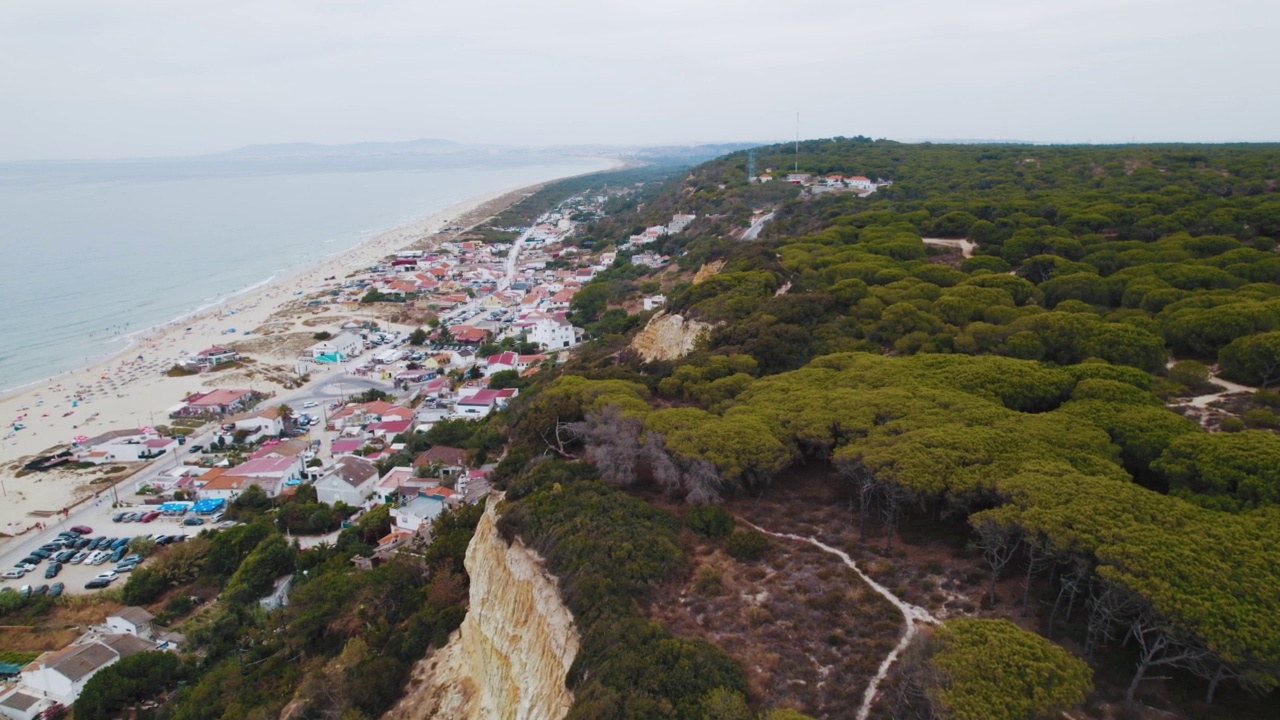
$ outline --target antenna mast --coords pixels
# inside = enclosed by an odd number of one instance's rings
[[[794,172],[798,173],[799,138],[799,124],[800,114],[798,110],[796,113],[796,130],[795,153],[795,167]]]

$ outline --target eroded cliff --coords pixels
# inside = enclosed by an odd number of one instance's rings
[[[687,319],[680,315],[669,315],[665,313],[658,313],[652,317],[646,325],[633,339],[631,346],[647,362],[658,360],[674,360],[686,355],[695,348],[698,338],[713,326],[703,322]]]
[[[470,579],[470,605],[465,621],[446,646],[417,664],[406,695],[384,718],[388,720],[426,720],[430,718],[465,718],[471,720],[557,720],[565,715],[572,702],[572,694],[565,686],[565,676],[579,649],[579,638],[570,612],[561,602],[555,579],[547,573],[539,557],[518,540],[508,546],[496,528],[495,500],[491,500],[468,548],[465,563]]]

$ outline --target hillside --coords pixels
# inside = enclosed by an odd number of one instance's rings
[[[512,445],[505,464],[516,484],[523,461],[545,455],[590,461],[601,480],[687,521],[689,508],[721,504],[737,517],[732,537],[754,532],[744,523],[841,548],[898,598],[932,609],[940,625],[917,621],[921,637],[898,657],[868,712],[878,716],[1000,717],[1001,692],[1046,703],[1023,708],[1032,716],[1079,704],[1090,718],[1151,707],[1183,717],[1259,717],[1280,677],[1279,485],[1272,469],[1280,454],[1280,395],[1268,389],[1280,376],[1279,146],[914,146],[857,137],[757,149],[756,170],[776,169],[770,182],[748,182],[746,153],[731,154],[683,173],[633,211],[612,213],[587,231],[597,247],[615,245],[621,257],[574,297],[571,316],[595,338],[556,374],[542,375],[505,417]],[[682,539],[684,561],[634,597],[665,625],[722,645],[743,668],[745,685],[724,683],[756,712],[783,707],[827,717],[862,717],[856,706],[837,712],[821,694],[782,692],[755,642],[750,617],[771,610],[763,599],[734,609],[715,598],[785,593],[815,609],[830,586],[833,623],[873,618],[859,580],[834,580],[841,559],[803,583],[780,579],[767,592],[758,584],[800,561],[796,543],[775,538],[751,559],[726,560],[727,540],[699,541],[697,532]],[[843,673],[859,688],[867,682],[847,663],[876,665],[902,626],[860,639],[827,627],[774,638],[772,650],[820,666],[815,682]],[[629,341],[654,313],[635,311],[640,295],[666,294],[664,313],[711,326],[684,357],[646,362]],[[975,641],[1007,649],[1011,661],[1056,666],[1038,688],[1005,686],[958,671]],[[629,264],[626,237],[677,212],[699,216],[685,233],[663,236],[644,250],[671,256],[670,264],[652,270]],[[770,213],[757,240],[740,240],[747,226]],[[829,178],[870,178],[874,193]],[[598,708],[572,717],[614,717]]]

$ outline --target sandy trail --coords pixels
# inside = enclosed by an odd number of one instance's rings
[[[876,592],[896,607],[903,615],[906,626],[904,632],[899,641],[882,662],[877,673],[870,682],[864,693],[863,699],[857,716],[858,720],[866,720],[878,693],[878,688],[886,677],[896,659],[917,635],[917,623],[938,624],[938,620],[926,609],[906,602],[867,575],[846,552],[826,544],[812,537],[773,532],[754,524],[743,518],[737,519],[767,535],[811,544],[839,558]]]
[[[951,247],[960,249],[964,258],[969,258],[973,257],[973,252],[976,247],[976,244],[966,239],[930,238],[922,238],[922,242],[926,244],[933,245]]]

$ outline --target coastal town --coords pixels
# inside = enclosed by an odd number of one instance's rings
[[[476,503],[488,494],[496,457],[484,449],[434,442],[433,427],[457,430],[508,406],[531,375],[563,362],[586,337],[568,318],[572,297],[598,274],[621,262],[659,269],[671,259],[650,249],[660,238],[684,232],[697,216],[676,213],[666,225],[648,227],[599,253],[573,241],[581,223],[601,216],[605,195],[571,197],[526,227],[494,229],[514,237],[504,242],[467,237],[472,228],[447,225],[342,276],[329,274],[313,285],[278,296],[274,313],[255,329],[230,325],[249,313],[225,310],[217,344],[155,360],[151,367],[171,383],[203,381],[134,426],[84,422],[66,442],[24,462],[10,486],[67,473],[102,473],[102,478],[8,523],[0,554],[7,571],[1,592],[25,596],[91,592],[121,584],[146,558],[131,546],[157,547],[237,525],[227,512],[245,492],[277,502],[300,493],[341,511],[346,528],[377,507],[389,510],[391,530],[374,541],[367,563],[383,562],[399,550],[427,545],[433,521],[448,509]],[[46,716],[72,704],[93,673],[139,651],[180,648],[182,636],[151,626],[151,614],[141,607],[125,607],[60,650],[44,652],[24,666],[0,666],[11,679],[0,693],[0,714],[21,720]],[[283,576],[263,602],[264,609],[287,604],[289,579]],[[93,407],[93,392],[69,394],[67,415]],[[283,317],[292,313],[309,342],[279,331]],[[337,530],[299,538],[304,547],[337,539]],[[39,407],[27,406],[8,432],[21,432]],[[661,294],[644,298],[645,310],[662,307]]]

